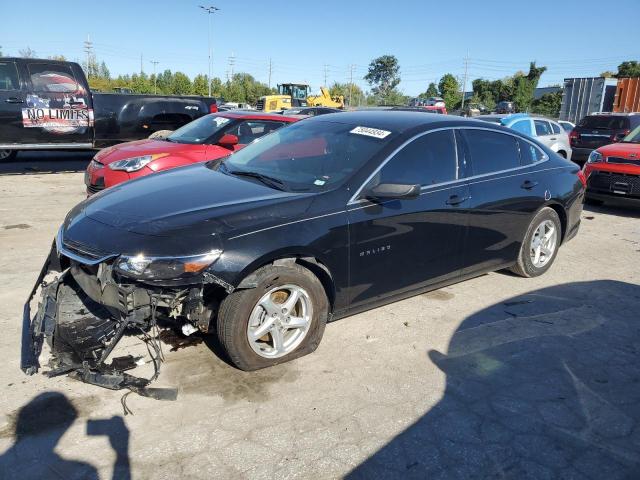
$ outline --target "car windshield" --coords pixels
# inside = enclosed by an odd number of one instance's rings
[[[209,114],[193,121],[181,127],[167,137],[166,140],[170,142],[192,144],[201,144],[230,124],[232,120],[228,118],[214,114]]]
[[[339,186],[396,137],[394,133],[365,126],[356,126],[333,122],[317,121],[302,121],[263,137],[227,158],[219,167],[222,172],[232,175],[261,177],[267,183],[272,183],[275,179],[284,190],[316,192],[330,190]]]
[[[623,142],[632,143],[640,143],[640,126],[638,126],[626,136],[623,140]]]
[[[611,130],[614,129],[625,129],[628,125],[628,119],[624,117],[599,115],[595,115],[593,116],[588,116],[582,119],[578,125],[585,128]]]

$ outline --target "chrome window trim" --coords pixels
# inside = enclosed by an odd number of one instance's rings
[[[417,134],[404,142],[392,152],[389,155],[367,178],[356,191],[347,203],[347,206],[361,203],[367,200],[356,198],[361,194],[363,189],[380,170],[401,150],[411,142],[427,134],[444,130],[454,130],[454,137],[457,130],[479,130],[488,131],[511,136],[518,140],[526,141],[542,153],[542,159],[528,165],[521,165],[508,169],[476,175],[431,185],[421,186],[421,192],[425,190],[458,182],[465,181],[472,183],[478,183],[470,181],[489,176],[498,175],[539,165],[549,160],[549,156],[536,144],[523,136],[517,135],[510,132],[503,131],[485,127],[471,126],[451,126],[431,130]],[[456,150],[456,163],[459,167],[459,159],[456,140],[455,144]]]

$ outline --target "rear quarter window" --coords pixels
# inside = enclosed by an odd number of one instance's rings
[[[20,90],[17,68],[14,62],[0,62],[0,90],[4,91],[13,90]]]
[[[487,174],[515,168],[521,166],[520,155],[517,140],[513,135],[493,131],[470,129],[461,129],[461,134],[466,142],[472,165],[472,175],[478,175]]]

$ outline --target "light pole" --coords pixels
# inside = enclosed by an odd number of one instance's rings
[[[157,94],[157,78],[156,67],[159,62],[157,61],[150,61],[151,64],[152,62],[154,69],[154,94]]]
[[[206,7],[201,5],[198,7],[202,9],[207,13],[208,17],[208,44],[209,48],[208,59],[208,94],[211,98],[211,61],[212,57],[211,36],[211,14],[215,12],[221,10],[214,6],[210,6]]]

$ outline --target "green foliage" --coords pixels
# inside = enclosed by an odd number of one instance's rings
[[[550,117],[558,118],[562,100],[562,90],[557,92],[549,93],[543,95],[538,99],[533,101],[531,110],[534,113]]]
[[[192,91],[194,95],[204,96],[208,95],[208,77],[205,75],[199,74],[194,77],[192,87]]]
[[[615,72],[608,70],[601,73],[600,73],[599,77],[604,78],[609,78],[616,77],[617,74]]]
[[[513,78],[514,89],[512,99],[515,105],[516,111],[521,112],[527,112],[531,110],[535,90],[542,74],[546,71],[546,67],[536,67],[535,62],[531,62],[529,72],[526,76],[518,72]]]
[[[171,87],[171,93],[177,95],[186,95],[191,94],[192,90],[192,86],[191,81],[188,76],[181,72],[176,72],[172,78]],[[141,93],[146,93],[145,91]]]
[[[625,77],[640,77],[640,62],[636,61],[623,61],[618,67],[618,71],[617,76],[618,78]]]
[[[440,80],[438,86],[438,94],[444,99],[447,109],[452,110],[458,107],[462,100],[461,87],[456,77],[449,73],[446,73]]]
[[[329,88],[329,92],[332,97],[342,95],[345,100],[345,104],[348,104],[350,96],[351,94],[351,106],[358,106],[366,104],[366,97],[364,93],[360,87],[355,84],[334,82],[332,86]]]
[[[398,61],[396,57],[392,55],[384,55],[371,61],[368,68],[368,72],[364,78],[372,87],[373,94],[378,97],[383,102],[390,104],[392,97],[395,99],[399,93],[395,90],[400,81],[400,71]]]
[[[438,95],[438,90],[437,86],[434,82],[430,82],[427,89],[422,95],[421,93],[420,97],[425,98],[433,97]]]

